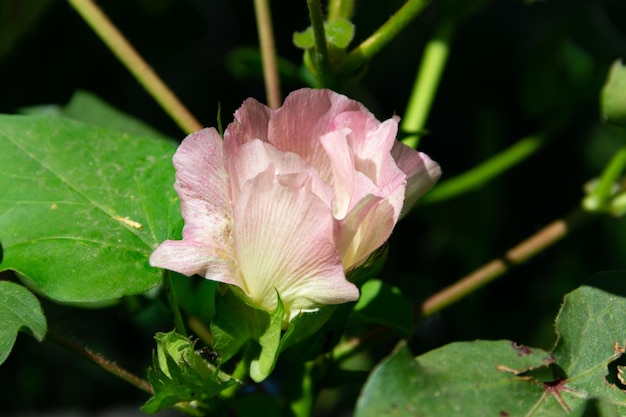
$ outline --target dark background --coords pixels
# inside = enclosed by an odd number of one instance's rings
[[[420,147],[443,167],[442,181],[454,177],[526,136],[541,131],[563,116],[565,124],[538,153],[482,188],[447,201],[422,205],[400,223],[390,241],[390,256],[381,278],[401,288],[415,305],[495,257],[580,204],[584,183],[597,175],[626,138],[623,130],[602,123],[598,107],[599,93],[612,60],[626,57],[626,6],[621,0],[471,1],[435,1],[402,35],[375,57],[362,81],[343,92],[361,101],[381,119],[404,112],[425,43],[442,18],[458,18],[451,54]],[[257,37],[252,1],[235,0],[106,0],[98,3],[203,125],[216,126],[218,103],[225,123],[246,97],[264,100],[264,89],[255,52]],[[90,91],[121,110],[139,118],[179,141],[185,137],[66,2],[58,0],[0,0],[0,113],[16,113],[25,107],[43,104],[65,104],[76,90]],[[451,307],[418,324],[412,345],[416,354],[455,340],[504,339],[549,349],[554,340],[553,321],[563,296],[598,271],[624,268],[626,225],[624,220],[605,217],[588,224],[552,248]],[[21,335],[8,361],[0,367],[0,415],[22,415],[27,411],[72,409],[93,412],[119,404],[141,405],[147,396],[49,342],[40,343]],[[144,376],[155,332],[171,329],[163,305],[137,306],[129,301],[106,309],[88,310],[43,303],[50,324]],[[278,51],[286,61],[283,67],[283,94],[305,85],[301,63],[303,53],[291,44],[291,35],[308,27],[306,1],[273,1],[272,7]],[[404,3],[400,1],[372,2],[356,1],[356,42],[363,40]]]

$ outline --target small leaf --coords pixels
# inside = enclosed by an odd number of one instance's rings
[[[325,22],[324,27],[327,44],[340,49],[346,48],[352,40],[354,35],[354,25],[349,21],[342,18],[333,20],[332,22]],[[296,47],[303,49],[309,49],[315,46],[314,36],[312,26],[301,32],[296,32],[293,36],[293,42]]]
[[[187,414],[195,416],[202,416],[220,406],[214,397],[220,392],[238,382],[228,375],[220,371],[211,363],[204,360],[200,354],[196,353],[193,342],[187,338],[175,332],[157,333],[156,337],[157,345],[157,351],[153,358],[153,366],[149,372],[149,380],[153,387],[155,392],[153,396],[142,408],[143,412],[154,413],[169,408],[174,407]]]
[[[173,188],[174,170],[171,161],[176,145],[161,140],[128,135],[89,126],[70,120],[56,117],[14,116],[0,115],[0,190],[0,243],[4,251],[0,271],[12,269],[29,278],[44,294],[58,301],[73,302],[96,302],[144,292],[161,282],[161,270],[149,267],[148,258],[155,247],[165,239],[179,237],[182,222],[178,200]]]
[[[413,328],[412,309],[410,304],[397,287],[393,287],[378,280],[371,280],[362,285],[360,298],[356,305],[350,318],[349,325],[370,324],[377,324],[385,326],[397,331],[405,337],[409,337]]]
[[[607,80],[601,92],[601,111],[604,119],[611,123],[624,126],[626,123],[626,67],[619,61],[615,61],[610,69]]]
[[[293,42],[295,46],[301,49],[308,49],[313,48],[315,44],[314,40],[313,31],[312,27],[308,27],[307,29],[301,32],[295,32],[293,35]]]
[[[6,360],[12,348],[17,337],[18,332],[23,328],[27,328],[30,332],[38,341],[42,341],[47,331],[47,327],[46,320],[38,300],[32,293],[21,285],[6,281],[0,281],[0,324],[0,365]]]
[[[326,22],[324,26],[326,34],[326,38],[328,43],[338,48],[346,48],[352,40],[354,35],[354,26],[348,19],[339,18],[330,22]]]

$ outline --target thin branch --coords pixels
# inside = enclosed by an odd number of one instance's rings
[[[68,1],[138,81],[184,132],[189,133],[199,130],[203,127],[185,107],[125,38],[122,34],[104,14],[92,0],[68,0]]]
[[[500,258],[495,259],[464,277],[454,284],[433,295],[423,302],[416,310],[423,316],[429,316],[455,302],[495,279],[501,276],[512,268],[524,262],[554,244],[577,228],[596,216],[579,208],[564,218],[556,220],[508,251]]]
[[[46,337],[61,346],[79,355],[107,371],[117,377],[125,381],[149,394],[154,394],[154,390],[149,382],[133,374],[110,360],[95,352],[54,332],[49,330]]]
[[[409,0],[375,32],[367,39],[354,49],[344,58],[339,67],[339,71],[343,73],[349,73],[354,71],[366,63],[385,46],[391,42],[413,19],[419,15],[429,2],[429,0]]]
[[[264,79],[268,104],[270,108],[276,109],[280,106],[282,101],[281,97],[280,84],[274,38],[272,26],[271,14],[269,4],[269,0],[254,0],[254,5],[262,60]]]

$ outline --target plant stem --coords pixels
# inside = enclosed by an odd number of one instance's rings
[[[580,226],[596,216],[579,208],[562,219],[555,220],[533,235],[505,253],[502,257],[493,260],[446,288],[433,295],[426,300],[416,309],[416,313],[420,314],[425,317],[435,313],[464,297],[480,287],[502,275],[513,267],[522,263],[554,244]]]
[[[409,136],[403,140],[403,143],[416,150],[420,138],[420,134],[424,129],[439,83],[449,55],[450,43],[454,32],[455,26],[451,20],[444,20],[439,23],[432,38],[425,47],[422,58],[419,71],[414,84],[409,102],[400,127],[401,131]]]
[[[92,0],[67,0],[75,9],[145,89],[184,132],[189,133],[199,130],[203,127],[191,114],[132,46]]]
[[[422,204],[438,202],[475,190],[497,176],[518,164],[532,155],[537,151],[546,143],[549,136],[546,132],[529,136],[522,139],[507,149],[481,163],[477,166],[457,176],[443,182],[435,187],[420,200]]]
[[[269,0],[254,0],[254,6],[262,60],[264,79],[268,104],[269,108],[277,109],[281,104],[280,80],[279,76],[271,15],[269,4]]]
[[[367,39],[345,56],[338,68],[341,73],[351,73],[366,63],[385,46],[393,40],[425,7],[429,2],[429,0],[409,0],[375,32]]]
[[[354,7],[354,0],[330,0],[328,4],[328,11],[327,18],[329,22],[339,18],[350,19],[352,18]]]
[[[584,206],[590,210],[602,210],[606,208],[612,197],[612,189],[619,179],[626,164],[626,147],[622,147],[612,158],[601,174],[598,184],[588,196],[584,200]]]
[[[163,281],[164,289],[167,300],[173,319],[177,333],[178,333],[184,336],[188,336],[182,316],[179,307],[177,299],[171,278],[169,271],[164,270],[164,277]]]
[[[64,337],[57,333],[49,330],[46,337],[61,346],[79,355],[121,379],[149,394],[154,394],[153,389],[149,382],[135,375],[101,355]]]
[[[318,79],[322,87],[332,87],[334,77],[331,68],[325,33],[324,22],[320,0],[307,0],[307,2],[315,44],[313,61],[316,69]]]

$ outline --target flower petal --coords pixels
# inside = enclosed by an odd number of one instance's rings
[[[343,219],[336,222],[335,227],[335,234],[336,244],[342,260],[344,269],[347,271],[360,264],[374,251],[388,239],[396,223],[395,214],[395,207],[386,199],[370,195],[360,201],[358,205]]]
[[[329,186],[320,179],[316,172],[312,167],[296,154],[289,152],[282,152],[278,150],[272,145],[268,143],[264,143],[256,139],[244,144],[228,159],[227,168],[231,181],[231,187],[233,198],[235,201],[242,188],[246,182],[254,178],[262,172],[266,171],[271,164],[273,164],[276,175],[285,175],[303,172],[309,173],[311,180],[312,191],[316,194],[330,207],[333,195],[332,190]]]
[[[340,259],[330,240],[333,226],[329,207],[311,192],[311,180],[307,173],[276,176],[274,167],[270,166],[267,170],[248,182],[242,189],[239,199],[235,202],[233,235],[241,274],[245,280],[244,291],[256,304],[269,311],[276,309],[276,290],[284,303],[287,318],[291,318],[300,311],[315,309],[322,305],[335,304],[356,300],[358,296],[358,289],[346,280]]]
[[[407,214],[419,198],[432,188],[441,175],[441,167],[427,155],[416,151],[400,142],[396,141],[391,152],[399,168],[405,173],[407,177],[406,196],[402,210],[401,217]]]
[[[282,107],[275,112],[269,124],[268,140],[279,150],[293,152],[299,155],[306,161],[317,169],[322,179],[328,183],[332,175],[329,161],[325,151],[319,143],[319,138],[326,133],[337,129],[333,121],[338,114],[348,111],[354,111],[364,108],[359,103],[344,96],[328,90],[300,89],[290,94],[286,99]]]
[[[248,98],[235,113],[233,122],[229,124],[224,133],[224,144],[225,154],[227,158],[235,152],[238,147],[245,143],[254,139],[258,139],[264,142],[268,142],[268,128],[269,122],[275,111],[252,98]]]
[[[379,195],[378,187],[366,176],[362,173],[355,170],[355,164],[353,151],[348,142],[348,137],[352,132],[348,129],[341,129],[329,133],[323,136],[320,140],[328,155],[330,161],[333,176],[332,181],[334,191],[333,208],[333,215],[335,219],[343,219],[350,210],[364,197],[370,195]]]
[[[151,265],[176,271],[188,275],[198,274],[218,281],[238,285],[238,280],[234,273],[237,266],[233,264],[231,228],[232,222],[232,211],[224,162],[222,140],[215,129],[204,129],[185,137],[172,160],[176,169],[176,179],[175,188],[180,198],[182,215],[185,222],[182,233],[183,241],[166,241],[152,254],[150,261]]]

